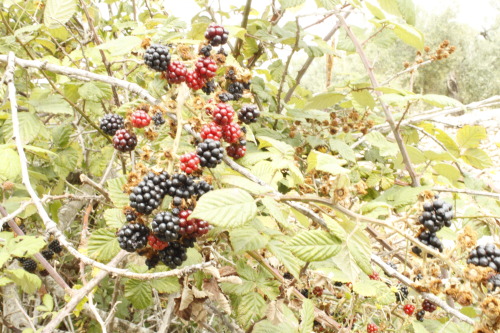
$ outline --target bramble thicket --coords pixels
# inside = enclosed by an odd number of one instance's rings
[[[161,1],[9,0],[0,4],[0,69],[0,193],[0,275],[2,332],[369,332],[494,332],[500,328],[500,248],[498,244],[499,188],[475,171],[493,167],[492,159],[480,146],[489,135],[483,126],[469,124],[450,134],[435,117],[498,105],[494,44],[499,37],[493,33],[485,41],[467,41],[470,32],[440,17],[423,17],[412,0],[294,0],[229,2],[196,1],[199,8],[186,23],[182,1],[177,12],[166,10]],[[470,61],[466,43],[476,44],[484,63]],[[419,22],[425,22],[430,38],[419,30]],[[482,77],[475,82],[473,71],[476,65]]]

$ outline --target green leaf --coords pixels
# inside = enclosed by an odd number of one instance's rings
[[[88,251],[90,256],[95,259],[106,262],[112,259],[120,250],[120,248],[116,236],[115,232],[105,228],[94,231],[90,237],[88,244]]]
[[[18,114],[19,121],[20,135],[24,144],[27,144],[34,140],[38,136],[42,130],[44,125],[34,114],[27,112],[22,112]],[[5,141],[8,142],[12,139],[13,135],[12,119],[8,118],[3,124],[0,128]]]
[[[364,297],[373,297],[377,295],[377,290],[380,286],[382,284],[386,285],[382,282],[374,280],[361,280],[363,281],[358,281],[353,283],[353,291]]]
[[[429,333],[429,332],[425,327],[424,325],[423,325],[417,321],[413,321],[412,324],[412,328],[413,326],[414,333]]]
[[[300,259],[306,261],[322,261],[336,255],[340,250],[340,240],[324,231],[320,230],[312,230],[308,231],[302,232],[293,237],[288,244],[288,248]]]
[[[107,209],[106,211],[105,209],[103,216],[106,222],[106,225],[111,228],[116,228],[116,229],[120,228],[126,223],[126,219],[124,214],[122,210],[120,209]]]
[[[433,130],[437,133],[435,137],[438,140],[446,147],[451,154],[458,157],[459,155],[459,148],[456,142],[447,134],[443,131],[439,129],[438,129]]]
[[[263,136],[258,136],[259,144],[259,149],[270,147],[275,148],[276,152],[284,156],[293,156],[295,152],[295,150],[293,147],[286,143],[269,137]]]
[[[36,111],[40,113],[60,114],[73,115],[73,110],[70,104],[59,95],[49,95],[47,96],[43,96],[43,98],[37,99],[30,99],[29,102],[35,109]]]
[[[399,8],[398,7],[397,0],[378,0],[379,3],[384,10],[389,13],[396,16],[400,16]]]
[[[152,299],[152,287],[148,281],[136,280],[128,279],[125,284],[125,296],[127,300],[131,302],[135,309],[145,309],[149,307],[153,304]]]
[[[11,256],[24,257],[28,257],[33,255],[41,250],[46,244],[42,237],[30,236],[20,236],[8,241],[7,248],[11,255]]]
[[[344,94],[335,92],[327,92],[316,95],[309,99],[305,106],[304,105],[304,110],[308,110],[313,109],[321,110],[326,109],[335,105],[346,97]]]
[[[323,8],[327,10],[331,10],[335,9],[335,6],[340,3],[339,2],[338,0],[315,0],[316,4],[318,8]]]
[[[176,292],[180,290],[180,286],[178,278],[174,276],[170,277],[168,277],[159,279],[155,279],[150,281],[151,286],[155,289],[160,293],[165,293],[170,294]]]
[[[202,196],[198,202],[190,218],[197,218],[205,220],[216,226],[224,228],[235,228],[241,226],[256,216],[257,211],[257,207],[252,196],[245,191],[233,188],[234,189],[224,189],[212,191]]]
[[[76,0],[47,0],[44,12],[44,21],[45,25],[49,28],[56,28],[60,26],[65,24],[74,14],[76,10]]]
[[[2,287],[8,284],[14,282],[10,279],[5,277],[0,277],[0,287]]]
[[[336,139],[331,138],[329,141],[330,150],[338,152],[340,156],[347,160],[347,161],[356,162],[356,159],[354,150],[343,141]]]
[[[250,180],[245,177],[240,176],[236,175],[224,175],[219,179],[222,183],[230,185],[233,187],[238,187],[244,189],[253,194],[259,195],[267,193],[273,190],[257,184]]]
[[[298,331],[287,322],[281,322],[278,324],[274,323],[269,320],[265,319],[267,320],[262,320],[255,324],[255,325],[252,330],[252,333],[293,333]]]
[[[304,299],[302,302],[302,307],[300,312],[300,316],[301,320],[299,332],[302,333],[309,333],[313,331],[314,315],[314,305],[312,301],[308,299]]]
[[[380,281],[376,281],[376,282],[380,282],[377,287],[376,301],[378,304],[385,305],[390,305],[395,303],[396,301],[396,297],[395,293],[391,290],[391,288],[384,283]]]
[[[256,292],[250,292],[242,297],[238,307],[238,320],[240,324],[247,328],[252,325],[253,322],[261,318],[264,313],[266,302],[260,294]]]
[[[367,1],[364,2],[364,3],[367,8],[372,14],[375,18],[382,20],[386,18],[386,17],[382,10],[378,7],[371,3]]]
[[[413,0],[398,0],[398,6],[400,13],[401,11],[402,17],[407,21],[405,22],[411,25],[415,25],[416,19],[416,9]]]
[[[474,167],[478,169],[482,169],[487,168],[493,166],[493,163],[491,159],[487,153],[483,150],[478,148],[468,148],[461,157],[465,162]]]
[[[415,28],[407,24],[400,24],[392,22],[394,25],[394,30],[395,34],[405,43],[419,50],[423,49],[424,45],[424,38],[421,32]]]
[[[447,178],[452,182],[456,182],[459,178],[461,175],[459,170],[454,166],[449,164],[444,163],[440,163],[435,165],[434,164],[433,168],[437,173]]]
[[[226,26],[226,28],[228,31],[230,36],[233,37],[238,37],[236,38],[244,39],[245,37],[246,31],[247,30],[239,26]],[[203,32],[203,34],[206,29],[205,27]]]
[[[353,105],[358,109],[364,109],[367,107],[371,109],[375,108],[375,101],[373,97],[369,91],[365,89],[361,89],[363,90],[357,90],[350,93],[353,99]]]
[[[129,197],[123,190],[123,186],[127,181],[125,176],[121,176],[107,181],[108,189],[110,197],[115,206],[121,208],[129,204]]]
[[[267,209],[269,212],[271,216],[272,216],[280,223],[284,226],[288,226],[288,221],[289,209],[287,206],[281,205],[274,199],[270,197],[264,197],[261,201]]]
[[[10,255],[5,249],[2,249],[1,253],[0,251],[0,268],[2,268],[5,263],[10,259]]]
[[[0,161],[4,161],[4,163],[0,163],[0,179],[4,181],[8,180],[13,181],[21,174],[21,165],[18,153],[14,149],[4,148],[0,150]],[[9,163],[5,163],[6,160]]]
[[[296,7],[301,5],[305,3],[307,1],[305,0],[279,0],[282,9],[286,9]]]
[[[111,86],[105,83],[94,81],[88,82],[82,85],[78,90],[78,92],[83,99],[92,101],[96,102],[100,102],[102,100],[109,100],[112,95],[112,91]],[[126,38],[125,36],[121,38]]]
[[[370,143],[372,146],[377,147],[380,151],[380,156],[396,156],[399,151],[397,144],[390,142],[379,132],[375,131],[370,131],[365,137],[366,142]]]
[[[135,36],[121,36],[120,38],[112,40],[98,46],[97,48],[100,49],[106,50],[110,52],[111,56],[122,56],[128,54],[135,48],[140,46],[142,41],[141,39]]]
[[[327,172],[333,175],[345,174],[349,172],[349,170],[340,166],[346,164],[346,162],[331,155],[312,150],[309,155],[307,159],[308,164],[307,171],[308,172],[314,169],[321,171]]]
[[[488,138],[487,137],[486,129],[482,126],[473,126],[467,125],[458,130],[457,135],[457,142],[460,148],[478,148],[479,144],[480,144],[481,140]]]
[[[11,270],[4,270],[7,277],[19,286],[20,286],[23,291],[28,294],[32,294],[41,287],[41,283],[42,283],[40,279],[37,275],[29,273],[23,269],[15,269]]]
[[[459,106],[463,104],[454,99],[447,96],[441,95],[431,94],[427,94],[422,96],[422,100],[427,103],[431,105],[439,107],[454,106]]]
[[[267,247],[272,254],[284,265],[288,272],[290,272],[294,277],[299,278],[300,271],[303,264],[303,262],[296,258],[286,246],[284,243],[274,239],[266,245]]]
[[[54,302],[52,296],[49,294],[45,294],[42,299],[42,304],[44,305],[40,305],[36,307],[37,310],[43,312],[50,312],[53,310],[54,306]]]
[[[229,236],[230,234],[231,243],[235,253],[243,253],[241,252],[256,250],[264,248],[269,241],[269,237],[260,233],[259,231],[252,227],[248,226],[244,226],[230,231]]]

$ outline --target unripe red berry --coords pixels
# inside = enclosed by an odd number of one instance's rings
[[[131,121],[133,126],[137,128],[141,128],[145,127],[149,125],[151,121],[151,117],[143,110],[135,110],[131,116]]]

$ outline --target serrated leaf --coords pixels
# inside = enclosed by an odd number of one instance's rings
[[[302,302],[302,307],[300,313],[301,322],[300,325],[299,332],[304,333],[308,333],[312,332],[313,328],[314,318],[314,305],[312,301],[308,299],[304,299]]]
[[[437,173],[447,178],[452,182],[456,182],[459,178],[461,175],[459,170],[454,166],[449,164],[444,163],[440,163],[435,165],[434,164],[433,168]]]
[[[11,256],[22,257],[28,257],[33,255],[41,250],[46,244],[42,237],[28,236],[19,236],[14,239],[10,240],[7,246],[8,251],[10,252]]]
[[[308,165],[306,173],[314,169],[317,170],[327,172],[333,175],[336,175],[348,173],[350,171],[347,169],[342,167],[346,162],[331,155],[312,150],[308,156],[307,161]]]
[[[294,277],[299,278],[300,271],[303,264],[303,262],[296,258],[286,246],[281,241],[273,240],[267,244],[267,247],[272,254],[284,265],[288,272],[290,272]]]
[[[439,129],[435,129],[436,134],[435,136],[446,148],[453,155],[457,157],[459,156],[459,148],[457,144],[448,134],[443,131]]]
[[[76,0],[47,0],[45,7],[44,14],[44,21],[45,25],[49,28],[55,28],[59,27],[69,21],[69,20],[74,14],[76,10]]]
[[[330,150],[338,152],[342,158],[346,159],[347,161],[356,162],[355,151],[351,148],[344,142],[340,140],[331,138],[329,141]]]
[[[262,136],[258,136],[259,144],[259,149],[270,147],[274,148],[276,152],[284,156],[293,156],[295,152],[295,149],[290,145],[282,141],[277,140],[269,137]]]
[[[477,148],[482,140],[487,138],[486,129],[482,126],[473,126],[467,125],[459,129],[456,136],[458,145],[462,148]]]
[[[383,282],[372,280],[361,280],[363,281],[358,281],[353,283],[353,291],[364,297],[373,297],[377,295],[377,290]]]
[[[424,45],[424,38],[421,32],[414,27],[407,24],[398,24],[391,22],[395,25],[393,30],[396,35],[405,43],[419,50],[423,49]]]
[[[478,169],[482,169],[493,166],[493,163],[490,157],[484,150],[477,148],[470,148],[465,151],[461,157],[466,163]]]
[[[373,97],[368,90],[364,89],[360,90],[357,90],[350,93],[353,99],[353,105],[358,109],[364,109],[367,107],[371,109],[375,108],[375,101]]]
[[[135,48],[141,46],[142,39],[135,36],[121,36],[120,38],[111,40],[100,45],[96,48],[106,50],[110,52],[111,56],[122,56],[128,54]]]
[[[44,126],[37,116],[31,113],[27,112],[22,112],[18,114],[19,122],[20,135],[24,144],[27,144],[33,141],[41,132]],[[0,129],[4,138],[6,142],[10,141],[13,137],[12,119],[10,117],[1,125]]]
[[[365,140],[373,146],[378,148],[381,156],[396,156],[399,151],[397,144],[388,141],[381,133],[376,131],[372,131],[365,136]]]
[[[165,293],[169,294],[180,291],[180,285],[177,277],[173,276],[172,277],[168,277],[159,279],[155,279],[150,281],[151,287],[155,289],[160,293]]]
[[[252,292],[243,296],[238,307],[238,321],[246,328],[252,325],[254,321],[256,321],[261,318],[264,313],[266,302],[260,294],[256,292]]]
[[[347,238],[347,234],[343,228],[333,219],[327,215],[323,214],[321,215],[324,219],[331,234],[338,238],[341,242],[344,242]]]
[[[261,201],[267,209],[269,212],[271,216],[272,216],[280,223],[286,228],[287,228],[289,223],[288,222],[289,208],[283,205],[281,205],[272,198],[270,197],[264,197]]]
[[[249,226],[238,228],[230,231],[230,235],[231,243],[233,247],[235,253],[241,253],[247,251],[257,250],[265,247],[269,240],[268,236],[260,233],[259,231],[254,228]]]
[[[427,103],[431,105],[439,107],[454,106],[458,106],[462,105],[460,102],[450,97],[442,95],[432,94],[427,94],[422,96],[422,100]]]
[[[41,287],[41,280],[37,275],[29,273],[23,269],[14,269],[12,270],[5,270],[5,273],[8,278],[13,281],[16,285],[20,286],[23,291],[28,294],[32,294]]]
[[[197,218],[205,220],[216,226],[224,228],[235,228],[244,224],[255,217],[257,212],[257,207],[253,198],[248,192],[238,189],[224,189],[212,191],[202,196],[198,202],[191,216],[193,218]]]
[[[279,0],[282,9],[286,9],[296,7],[301,5],[305,3],[307,1],[305,0]]]
[[[110,99],[112,95],[112,91],[111,86],[105,83],[99,82],[88,82],[82,85],[78,90],[78,92],[83,99],[96,102],[100,102],[102,100],[106,100]],[[121,38],[126,38],[125,36]]]
[[[152,305],[152,287],[148,281],[136,280],[128,279],[125,284],[125,296],[127,300],[131,302],[135,309],[146,309]]]
[[[321,110],[326,109],[333,106],[345,98],[345,95],[341,93],[331,92],[326,92],[328,93],[323,93],[316,95],[309,99],[305,106],[304,105],[304,110],[308,110],[313,109]]]
[[[106,225],[111,228],[120,228],[126,223],[126,219],[124,214],[122,210],[120,209],[108,209],[104,211],[103,216],[106,222]]]
[[[341,241],[337,238],[321,230],[312,230],[308,231],[302,232],[293,237],[288,244],[288,248],[300,259],[306,261],[322,261],[336,255],[340,250]]]
[[[112,259],[120,250],[120,248],[116,237],[116,233],[108,229],[98,229],[92,233],[89,239],[88,246],[88,252],[91,257],[100,261],[106,262]]]
[[[398,4],[399,12],[400,10],[402,16],[408,24],[413,25],[415,25],[416,17],[416,9],[413,0],[397,0]]]
[[[0,163],[0,179],[4,181],[9,180],[14,182],[21,172],[21,165],[18,153],[14,149],[4,148],[0,150],[0,161],[5,161],[2,163]],[[9,163],[5,163],[6,160]]]
[[[107,181],[108,189],[109,194],[112,201],[115,206],[121,208],[129,204],[129,196],[123,192],[123,186],[126,182],[126,176],[121,176]]]
[[[49,95],[39,99],[30,99],[29,103],[34,107],[36,111],[40,113],[60,114],[73,115],[73,110],[70,104],[59,95]]]
[[[224,175],[220,180],[222,183],[237,187],[244,189],[253,194],[259,195],[269,193],[272,189],[262,186],[244,177],[236,175]]]

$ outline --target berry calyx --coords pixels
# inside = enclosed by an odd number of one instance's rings
[[[223,156],[223,148],[221,148],[220,141],[216,141],[211,139],[207,139],[200,143],[197,147],[196,153],[200,160],[200,165],[203,167],[213,168],[220,164],[222,160]]]
[[[412,304],[408,304],[404,305],[403,309],[406,314],[410,316],[413,315],[413,314],[415,310],[415,306]]]
[[[156,71],[162,72],[167,70],[169,65],[171,56],[170,56],[168,47],[161,45],[156,44],[152,44],[146,51],[144,56],[145,64],[152,69]]]
[[[141,128],[145,127],[149,125],[151,121],[151,118],[148,113],[143,110],[137,110],[132,113],[131,118],[131,122],[133,126],[137,128]]]
[[[146,246],[148,241],[147,237],[149,236],[150,232],[148,227],[139,223],[133,223],[125,225],[119,230],[117,234],[120,247],[128,252],[133,252]]]
[[[200,158],[196,155],[195,151],[191,153],[187,153],[181,156],[180,159],[180,169],[186,173],[186,174],[190,174],[195,171],[198,170],[198,167],[200,163]]]
[[[222,25],[219,25],[215,23],[211,23],[208,27],[206,31],[204,37],[209,41],[212,46],[217,46],[225,44],[227,42],[229,33]]]
[[[213,119],[215,123],[221,126],[225,126],[229,124],[233,121],[234,114],[234,110],[231,105],[224,103],[218,103],[215,107],[212,112]]]
[[[229,143],[234,143],[238,141],[239,139],[243,134],[240,127],[237,123],[229,123],[231,124],[222,127],[222,136],[225,141]]]
[[[367,325],[367,332],[370,333],[375,333],[379,332],[379,329],[377,325],[373,323],[371,323]]]
[[[187,70],[185,64],[179,61],[174,61],[169,64],[168,68],[167,77],[168,82],[172,84],[178,84],[186,81],[187,74]]]
[[[158,251],[160,251],[167,247],[170,244],[167,242],[162,241],[152,234],[151,233],[148,237],[148,244],[154,249]]]
[[[202,129],[201,127],[200,135],[203,140],[210,139],[212,139],[219,142],[222,137],[222,127],[215,123],[216,122],[211,122],[211,123],[203,125]]]
[[[125,152],[134,150],[137,144],[137,138],[135,134],[128,131],[129,130],[123,129],[117,130],[113,138],[113,144],[114,148],[122,152]]]
[[[115,134],[117,130],[122,129],[124,126],[124,119],[120,115],[114,114],[107,114],[101,119],[99,127],[100,125],[100,127],[103,131],[104,132],[109,135],[113,135]]]

